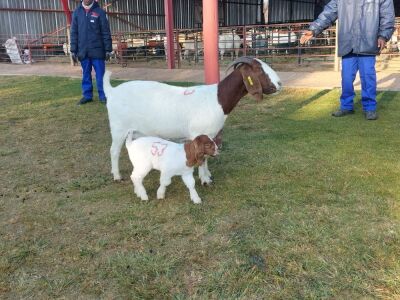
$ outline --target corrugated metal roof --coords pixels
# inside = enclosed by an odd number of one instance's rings
[[[223,1],[224,7],[223,5],[221,11],[225,14],[224,19],[224,26],[246,25],[253,24],[262,24],[263,20],[262,10],[263,2],[262,0],[248,0],[244,1],[232,0]]]
[[[314,19],[314,14],[315,0],[269,0],[269,18],[268,23],[272,24],[279,23],[299,22],[304,21],[310,21]]]
[[[0,0],[0,37],[10,37],[16,35],[26,35],[36,36],[53,32],[66,25],[66,18],[60,0]],[[124,0],[99,0],[101,6],[112,4],[107,7],[112,32],[133,32],[139,30],[164,30],[164,0]],[[219,0],[220,20],[220,26],[230,26],[256,24],[264,23],[262,0]],[[314,0],[269,0],[269,23],[276,23],[312,20],[314,12]],[[201,26],[202,0],[173,0],[174,8],[174,18],[175,28],[180,29],[197,28]],[[80,2],[69,0],[71,10],[75,9]],[[66,30],[56,33],[60,36],[66,35]]]

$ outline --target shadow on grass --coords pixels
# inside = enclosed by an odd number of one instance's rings
[[[379,92],[377,96],[378,101],[380,105],[384,104],[384,105],[392,103],[394,100],[398,100],[398,93],[396,92],[389,91],[385,91],[383,92]]]
[[[317,91],[317,93],[307,98],[300,102],[292,103],[291,104],[290,99],[288,99],[279,103],[280,104],[275,106],[275,110],[279,111],[280,110],[284,108],[285,110],[285,116],[289,115],[302,108],[316,101],[318,101],[322,98],[334,90],[330,89],[324,89],[326,90]]]
[[[307,99],[303,102],[300,104],[305,105],[309,103],[319,99],[327,94],[333,90],[331,89],[324,89],[326,90],[322,90],[317,93],[311,97]]]

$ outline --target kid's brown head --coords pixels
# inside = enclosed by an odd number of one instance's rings
[[[192,142],[184,144],[184,148],[186,153],[186,160],[187,158],[186,165],[189,167],[197,166],[201,165],[204,161],[205,157],[210,156],[216,156],[218,153],[218,148],[214,141],[206,135],[201,135],[196,137]]]

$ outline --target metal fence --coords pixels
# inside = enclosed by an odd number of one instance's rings
[[[219,51],[221,64],[228,63],[238,56],[246,55],[260,58],[272,64],[292,64],[298,66],[304,65],[316,61],[321,65],[333,66],[335,57],[336,27],[331,27],[305,45],[300,45],[299,41],[302,34],[308,27],[310,23],[289,23],[282,24],[224,27],[219,28]],[[165,31],[151,32],[121,33],[114,48],[121,51],[116,51],[115,61],[125,66],[166,59],[165,54]],[[175,56],[178,67],[202,65],[204,52],[202,31],[194,29],[190,30],[176,30],[175,35]],[[398,37],[400,32],[396,30],[391,41],[387,44],[387,48],[383,52],[381,59],[391,58],[399,56]],[[396,24],[400,28],[400,18]]]
[[[289,64],[300,66],[316,60],[320,64],[333,65],[335,54],[335,40],[336,32],[335,27],[331,27],[306,45],[300,45],[299,40],[302,32],[308,28],[309,23],[288,23],[284,24],[225,27],[219,28],[219,48],[221,64],[227,63],[236,57],[244,55],[254,56],[273,64]],[[119,32],[113,35],[113,46],[114,54],[110,63],[126,66],[134,66],[140,64],[148,66],[166,67],[166,35],[164,30],[152,31]],[[17,35],[16,39],[22,62],[31,63],[43,61],[50,62],[70,62],[67,41],[67,37],[59,32],[54,32],[44,36],[36,35]],[[188,30],[176,30],[174,36],[175,57],[178,67],[192,67],[196,65],[202,66],[204,52],[202,31],[194,29]],[[399,56],[399,46],[400,30],[396,31],[380,59],[390,59]],[[10,61],[5,48],[0,46],[0,61]],[[400,17],[396,22],[396,28],[400,29]]]
[[[0,34],[9,38],[20,34],[43,35],[62,27],[66,27],[66,17],[60,0],[0,0]],[[164,30],[165,23],[164,0],[99,0],[99,5],[106,10],[109,18],[111,30],[114,32],[127,32],[141,30]],[[220,23],[221,26],[243,25],[262,22],[262,0],[225,0],[219,1]],[[200,28],[202,23],[202,0],[173,0],[174,14],[174,27],[178,29],[191,28]],[[73,11],[81,1],[78,0],[69,0],[69,7]],[[0,40],[0,43],[5,42]]]

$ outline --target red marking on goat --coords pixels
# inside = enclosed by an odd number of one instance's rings
[[[152,144],[151,153],[154,156],[162,156],[165,150],[168,146],[169,145],[165,144],[159,142],[155,142]]]
[[[184,95],[190,95],[194,93],[196,91],[194,90],[185,90],[184,93]]]

